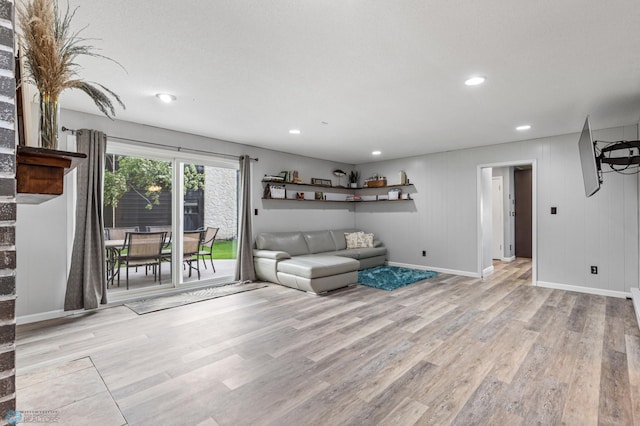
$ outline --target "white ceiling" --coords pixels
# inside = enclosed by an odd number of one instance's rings
[[[240,143],[355,164],[372,161],[371,150],[378,149],[384,153],[378,160],[542,137],[580,131],[586,114],[591,114],[592,128],[602,128],[637,123],[640,118],[640,0],[485,0],[481,1],[283,0],[70,0],[71,7],[79,6],[74,22],[78,28],[88,24],[83,36],[101,39],[93,43],[122,64],[127,72],[110,63],[91,58],[83,60],[82,78],[102,83],[122,96],[128,108],[118,112],[116,118]],[[83,93],[66,92],[61,99],[61,107],[96,114],[97,110]],[[474,87],[464,86],[464,79],[477,74],[487,76],[486,84]],[[178,101],[170,105],[162,104],[153,96],[160,91],[174,94]],[[525,133],[514,130],[520,124],[530,124],[533,128]],[[301,129],[301,135],[289,135],[291,128]]]

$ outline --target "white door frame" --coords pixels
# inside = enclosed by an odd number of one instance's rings
[[[493,226],[493,245],[492,249],[493,259],[499,259],[501,260],[505,258],[504,253],[505,240],[504,237],[504,202],[503,198],[504,184],[502,176],[492,176],[492,222],[498,214],[500,219],[497,229],[494,221]],[[497,182],[500,187],[500,198],[496,199],[495,195],[495,190],[493,186]],[[500,249],[500,253],[499,257],[495,257],[496,252],[495,250],[497,241],[499,241]],[[498,203],[498,209],[495,208]],[[497,235],[501,238],[496,238]]]
[[[477,222],[477,276],[483,278],[482,261],[483,252],[482,248],[483,240],[482,238],[483,232],[481,221],[482,182],[481,176],[482,168],[507,167],[527,165],[531,165],[532,169],[532,285],[537,285],[537,188],[537,159],[529,159],[525,160],[516,160],[504,162],[481,164],[477,166],[477,210],[476,214]]]

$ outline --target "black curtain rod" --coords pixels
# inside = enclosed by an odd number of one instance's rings
[[[145,141],[134,139],[115,136],[107,135],[108,138],[113,139],[125,141],[135,142],[136,143],[154,146],[171,149],[175,150],[179,152],[189,152],[215,155],[238,159],[240,156],[236,155],[216,152],[187,148],[177,147],[158,143]],[[68,128],[64,126],[60,129],[64,132],[69,132],[73,135],[77,134],[77,130]],[[251,158],[249,159],[257,162],[260,159],[248,157]]]

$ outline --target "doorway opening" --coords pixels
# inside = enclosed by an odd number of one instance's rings
[[[523,160],[523,161],[478,165],[477,175],[478,181],[477,195],[478,203],[478,275],[484,278],[499,270],[503,270],[502,264],[517,261],[531,264],[530,282],[535,285],[537,279],[536,256],[536,160]]]

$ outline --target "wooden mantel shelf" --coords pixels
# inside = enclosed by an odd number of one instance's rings
[[[63,151],[19,145],[17,149],[17,169],[16,174],[17,188],[17,202],[23,204],[39,204],[61,195],[64,189],[64,175],[75,168],[81,160],[86,159],[86,154],[74,152]]]

